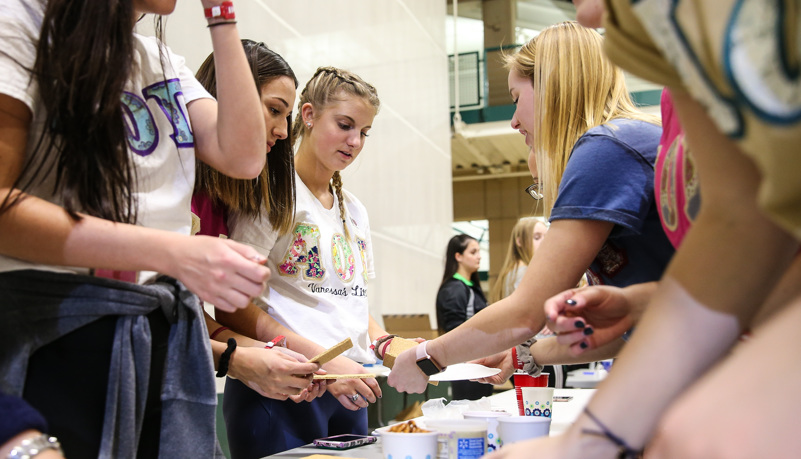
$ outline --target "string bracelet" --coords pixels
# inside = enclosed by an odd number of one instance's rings
[[[227,342],[227,348],[221,355],[219,359],[218,366],[218,370],[215,377],[223,377],[227,374],[229,367],[230,359],[232,354],[235,350],[237,346],[237,341],[233,338],[229,338]]]
[[[238,22],[234,20],[230,21],[222,21],[210,23],[206,26],[209,28],[210,28],[222,25],[232,24],[236,24]]]
[[[600,420],[585,407],[584,412],[601,430],[599,431],[588,429],[582,429],[582,433],[585,434],[603,437],[615,444],[618,448],[617,459],[638,459],[642,458],[643,450],[635,449],[628,445],[625,440],[611,432]]]
[[[218,334],[225,330],[229,330],[229,328],[224,326],[220,326],[211,333],[210,338],[211,339],[213,340]]]
[[[379,342],[380,341],[390,335],[382,335],[374,340],[369,347],[371,350],[375,350]]]
[[[379,338],[374,339],[372,343],[370,343],[370,349],[371,351],[375,351],[375,346],[378,341],[379,340],[385,336],[387,336],[388,335],[384,335],[382,336],[377,337]]]
[[[381,345],[389,342],[393,338],[398,336],[393,334],[388,334],[382,336],[378,338],[370,345],[370,349],[373,350],[374,354],[378,360],[383,360],[383,356],[386,349],[381,350]],[[386,346],[383,347],[386,348]]]

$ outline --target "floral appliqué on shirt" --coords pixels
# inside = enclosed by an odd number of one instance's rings
[[[294,235],[294,240],[284,257],[279,265],[279,271],[280,275],[295,276],[299,274],[302,265],[307,265],[302,277],[309,280],[321,280],[325,275],[325,271],[321,264],[318,246],[319,236],[319,230],[316,225],[298,223],[293,231]]]

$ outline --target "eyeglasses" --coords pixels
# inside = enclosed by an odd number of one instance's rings
[[[526,193],[534,199],[539,200],[543,199],[543,195],[540,191],[540,183],[536,180],[532,185],[528,186],[525,190]]]

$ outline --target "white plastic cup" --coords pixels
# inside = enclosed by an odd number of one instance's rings
[[[522,404],[523,412],[520,416],[530,416],[551,418],[553,410],[553,397],[554,389],[547,387],[522,387],[520,390],[522,398]]]
[[[499,439],[498,428],[498,417],[511,416],[511,414],[505,411],[468,411],[463,413],[463,417],[466,419],[475,419],[487,422],[487,433],[486,452],[488,453],[500,448],[501,444]]]
[[[439,431],[439,452],[437,457],[441,459],[455,459],[478,458],[485,454],[486,450],[487,422],[474,419],[443,419],[441,420],[425,420],[426,428],[431,428]]]
[[[385,459],[436,459],[438,452],[438,432],[432,430],[431,432],[417,433],[391,432],[380,432],[383,457]]]
[[[525,440],[536,438],[549,435],[551,418],[539,416],[518,416],[514,417],[502,417],[498,418],[498,430],[502,446]]]
[[[519,414],[520,416],[533,415],[530,406],[527,413],[526,411],[526,405],[523,391],[532,388],[548,387],[549,373],[542,373],[538,376],[532,376],[526,373],[513,373],[513,379]]]

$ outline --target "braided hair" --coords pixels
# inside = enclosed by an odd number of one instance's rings
[[[300,115],[303,104],[309,103],[318,110],[322,110],[332,102],[341,100],[342,93],[363,98],[379,112],[380,104],[376,88],[357,75],[351,72],[333,67],[319,67],[300,94],[298,105],[298,111]],[[342,181],[340,171],[335,171],[331,180],[331,185],[337,197],[339,209],[346,237],[351,238],[346,223],[346,214],[342,190]],[[304,124],[302,116],[298,115],[295,120],[292,130],[292,138],[299,139],[303,137],[311,127]]]

